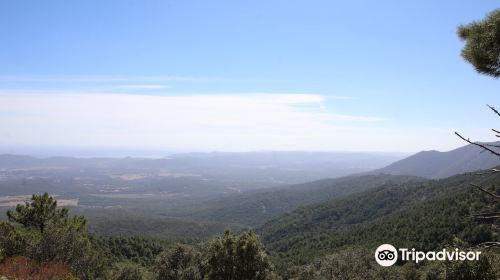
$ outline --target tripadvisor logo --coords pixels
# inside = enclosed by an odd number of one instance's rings
[[[378,247],[375,252],[375,258],[378,264],[385,267],[394,265],[395,264],[398,258],[398,253],[395,247],[389,244],[383,244]]]
[[[424,260],[433,261],[442,261],[446,260],[453,261],[462,261],[466,260],[471,261],[478,261],[481,253],[480,251],[460,251],[459,249],[451,250],[444,249],[440,251],[431,251],[425,252],[421,251],[417,251],[413,248],[410,250],[406,248],[401,248],[397,249],[393,246],[389,244],[383,244],[378,247],[375,252],[375,259],[379,265],[386,267],[394,265],[398,261],[398,256],[403,261],[412,261],[416,263]]]

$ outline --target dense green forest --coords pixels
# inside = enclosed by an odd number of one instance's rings
[[[441,204],[441,200],[468,190],[469,183],[479,181],[474,176],[466,175],[457,175],[447,179],[395,185],[389,184],[370,190],[341,198],[329,200],[316,204],[305,206],[265,224],[259,230],[267,244],[272,248],[281,251],[281,242],[288,243],[291,239],[298,238],[295,233],[306,234],[315,234],[333,232],[391,215],[395,215],[399,210],[406,210],[412,213],[427,203],[436,203]],[[467,206],[459,215],[469,210],[471,206]],[[488,182],[496,178],[487,178]],[[478,199],[483,196],[478,195]]]
[[[156,237],[134,236],[130,231],[119,235],[104,235],[89,233],[86,219],[82,216],[71,216],[65,208],[55,207],[57,201],[47,195],[34,195],[30,204],[21,205],[7,213],[9,221],[0,223],[0,274],[20,279],[29,275],[34,279],[283,279],[499,279],[500,258],[495,250],[487,250],[479,262],[425,262],[418,264],[400,262],[391,268],[379,267],[373,258],[374,249],[380,244],[389,243],[396,246],[429,250],[445,248],[470,248],[485,241],[500,240],[490,221],[479,223],[469,215],[484,211],[498,211],[500,206],[488,196],[470,187],[471,182],[479,183],[494,192],[494,184],[499,181],[500,175],[480,177],[467,175],[458,175],[446,179],[432,180],[405,179],[398,182],[387,180],[385,184],[299,208],[276,218],[255,229],[259,235],[247,230],[236,233],[213,230],[211,238],[191,238],[189,232],[184,233],[186,238],[172,238],[171,232],[175,232],[175,224]],[[155,228],[153,220],[137,224],[137,232],[143,226]],[[109,225],[121,228],[120,223],[126,223],[126,212],[121,220]],[[33,267],[23,271],[18,267]],[[458,278],[457,274],[470,276]],[[137,218],[128,222],[135,223]]]
[[[115,236],[119,235],[126,236],[133,236],[137,235],[161,238],[167,236],[171,239],[180,241],[193,240],[204,240],[224,231],[227,228],[238,231],[245,228],[247,228],[239,225],[219,222],[203,221],[195,221],[187,219],[175,218],[152,214],[148,215],[146,212],[140,211],[122,210],[109,211],[103,214],[93,212],[86,216],[88,223],[88,229],[93,233],[105,236]]]
[[[490,220],[480,224],[470,216],[478,212],[498,212],[500,204],[490,197],[469,186],[471,182],[478,182],[494,191],[495,185],[499,180],[500,176],[496,175],[484,178],[468,175],[458,175],[446,179],[396,186],[384,186],[342,199],[336,199],[301,208],[289,214],[269,222],[258,229],[268,249],[272,252],[277,265],[286,276],[296,275],[297,266],[290,268],[291,263],[303,268],[310,268],[311,259],[324,263],[329,258],[339,258],[345,254],[353,259],[356,254],[351,252],[365,252],[369,257],[378,245],[386,243],[405,248],[414,248],[425,251],[450,247],[469,248],[486,241],[498,241],[500,238],[494,229],[498,224],[492,225]],[[492,259],[496,267],[500,267],[497,257],[494,253]]]
[[[11,279],[274,279],[278,276],[274,271],[274,267],[255,233],[249,231],[236,235],[228,230],[221,235],[202,243],[188,244],[175,243],[158,239],[138,237],[105,237],[90,235],[86,228],[86,219],[82,216],[69,216],[67,208],[58,208],[56,200],[46,193],[42,195],[33,195],[31,202],[24,205],[19,204],[15,209],[7,212],[9,222],[0,222],[0,276],[5,276]]]
[[[269,189],[236,196],[232,196],[221,199],[207,201],[202,209],[189,213],[184,216],[197,220],[223,222],[227,224],[231,223],[254,227],[258,226],[271,219],[294,210],[300,206],[307,205],[324,201],[330,198],[340,198],[347,195],[360,192],[385,185],[395,185],[413,182],[422,182],[427,179],[411,176],[399,176],[383,174],[377,175],[351,176],[333,179],[325,179],[307,183]]]

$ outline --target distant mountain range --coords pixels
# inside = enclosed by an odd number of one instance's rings
[[[385,185],[408,184],[412,182],[418,184],[427,180],[423,178],[434,179],[445,178],[462,173],[488,169],[500,165],[500,158],[489,153],[474,145],[467,145],[448,152],[428,151],[421,152],[391,164],[386,167],[369,172],[333,179],[326,179],[290,186],[284,186],[252,192],[206,202],[203,209],[199,209],[190,215],[191,219],[238,223],[248,226],[256,226],[268,220],[302,206],[361,192]]]
[[[457,174],[487,169],[495,166],[500,165],[500,158],[473,145],[467,145],[447,152],[431,151],[423,151],[403,159],[402,154],[390,153],[335,152],[273,151],[231,153],[227,152],[197,153],[172,154],[166,158],[149,159],[145,158],[88,158],[60,157],[38,158],[30,156],[4,154],[0,154],[0,169],[48,168],[52,167],[75,168],[111,168],[144,169],[155,168],[168,169],[174,172],[188,172],[200,174],[248,174],[272,177],[282,183],[304,183],[320,179],[340,177],[351,174],[357,175],[376,174],[407,175],[433,179],[444,178]],[[487,144],[500,145],[499,141]]]
[[[457,174],[487,169],[500,165],[500,157],[494,155],[484,150],[477,146],[470,144],[447,152],[431,151],[423,151],[411,156],[393,163],[383,168],[368,173],[371,174],[409,175],[434,179],[445,178]],[[500,141],[488,144],[500,145]]]
[[[27,169],[66,169],[107,170],[112,169],[129,170],[162,170],[174,173],[187,173],[210,179],[216,178],[233,179],[243,182],[251,181],[258,182],[264,186],[303,183],[321,179],[345,176],[354,173],[364,172],[385,166],[404,157],[401,154],[391,153],[334,152],[268,151],[248,152],[221,153],[223,152],[174,154],[166,158],[136,158],[132,157],[120,158],[90,158],[58,157],[40,158],[22,155],[0,154],[0,170]]]

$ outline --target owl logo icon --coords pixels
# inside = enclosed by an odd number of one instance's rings
[[[383,244],[378,247],[375,252],[375,259],[379,265],[386,267],[391,266],[397,262],[398,255],[397,250],[395,247],[389,244]]]

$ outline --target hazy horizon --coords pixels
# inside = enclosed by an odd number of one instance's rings
[[[408,156],[414,153],[396,152],[372,151],[353,151],[331,150],[232,150],[228,151],[220,150],[188,150],[160,149],[156,150],[148,149],[114,149],[110,147],[91,148],[79,147],[66,148],[46,147],[0,147],[0,155],[13,155],[30,156],[39,158],[62,157],[89,158],[124,158],[128,157],[137,158],[148,158],[155,159],[164,158],[172,155],[187,154],[234,153],[274,153],[292,152],[307,153],[333,153],[387,155],[400,156]]]

